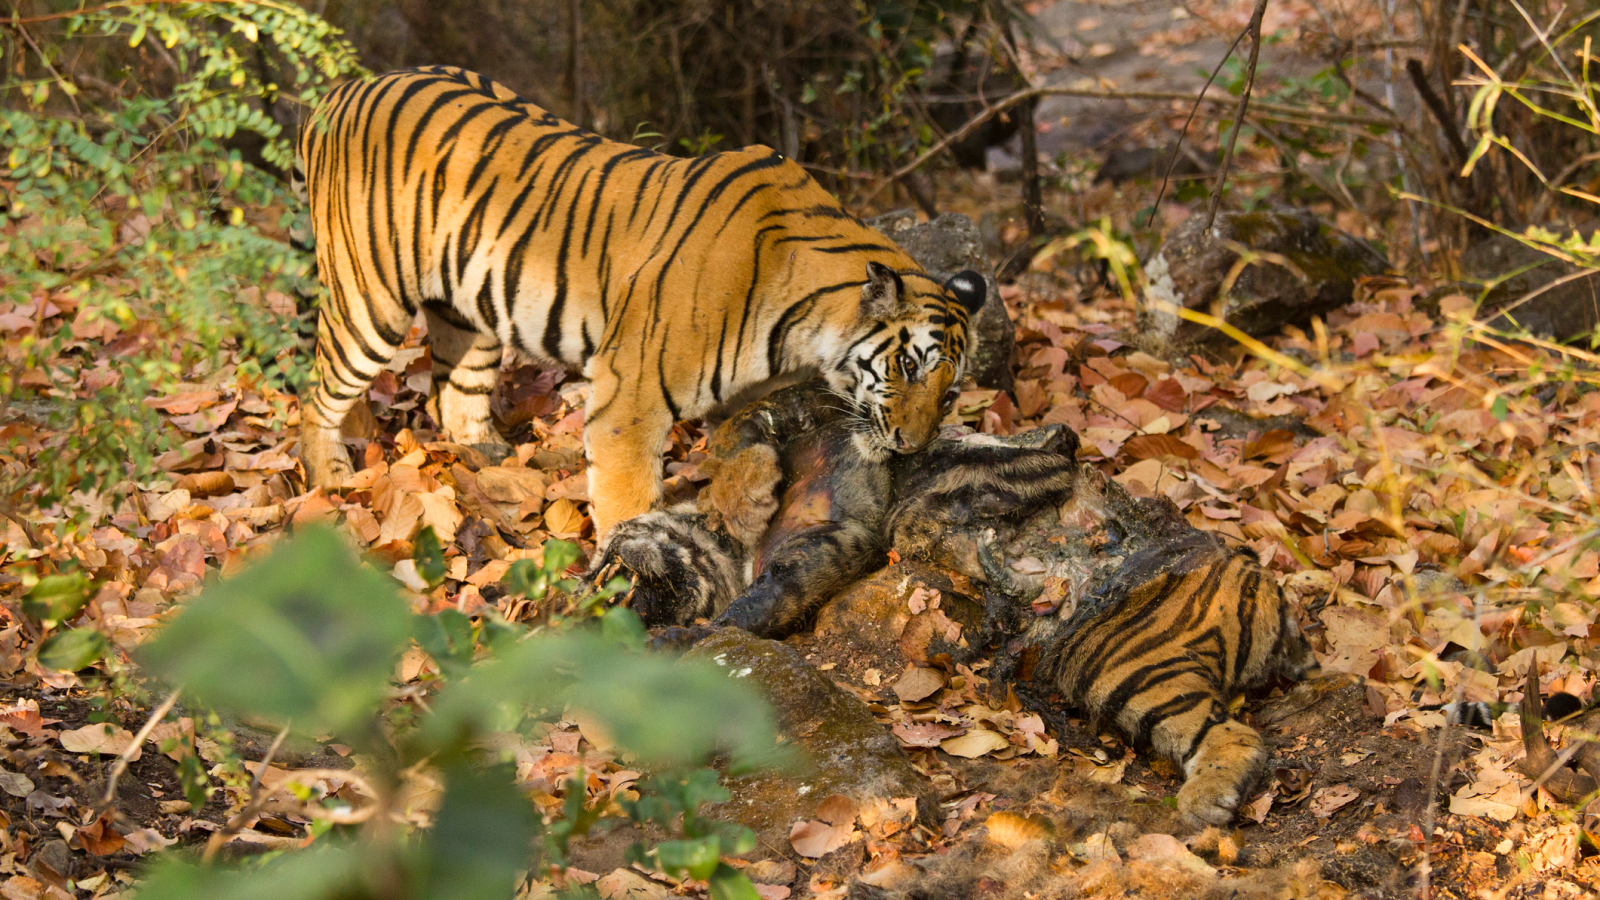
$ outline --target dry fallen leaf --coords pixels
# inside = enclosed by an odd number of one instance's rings
[[[1006,749],[1012,746],[1005,737],[993,731],[982,728],[972,728],[962,735],[945,740],[939,745],[943,751],[952,755],[965,758],[975,758],[997,751]]]
[[[666,900],[674,895],[672,890],[665,885],[648,880],[638,873],[627,869],[619,868],[593,882],[595,888],[603,900]]]
[[[1360,791],[1346,783],[1318,789],[1313,793],[1310,804],[1310,810],[1315,818],[1329,818],[1342,808],[1356,800],[1360,795]]]
[[[960,733],[960,729],[952,726],[936,723],[926,723],[912,724],[901,722],[895,724],[891,730],[898,740],[906,746],[931,748],[940,746],[941,742]]]
[[[1267,791],[1257,797],[1246,805],[1244,815],[1251,820],[1259,824],[1263,822],[1271,808],[1276,795],[1274,791]]]
[[[115,813],[108,811],[89,825],[77,828],[74,835],[74,840],[80,848],[95,856],[105,856],[121,850],[126,844],[124,837],[112,827],[112,818]]]
[[[825,822],[836,825],[848,825],[854,822],[858,813],[858,806],[855,801],[845,795],[832,795],[822,801],[819,805],[815,817]]]
[[[860,835],[851,824],[835,825],[816,820],[806,820],[795,824],[791,830],[790,842],[795,852],[804,857],[814,859],[819,858],[849,843]]]
[[[133,742],[134,736],[132,732],[106,723],[99,723],[84,726],[78,729],[62,732],[59,736],[59,742],[64,749],[72,753],[97,753],[114,756],[122,754]],[[129,756],[129,761],[137,761],[141,756],[141,748],[134,747]]]
[[[35,787],[33,781],[23,774],[0,769],[0,790],[14,797],[25,797],[34,791]]]
[[[912,665],[897,679],[892,688],[897,697],[903,702],[913,702],[925,699],[944,687],[946,679],[942,671],[933,668],[919,667]]]
[[[570,538],[576,537],[583,527],[585,517],[571,499],[563,498],[554,501],[544,510],[544,525],[553,536]]]

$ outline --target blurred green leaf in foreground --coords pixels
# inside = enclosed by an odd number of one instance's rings
[[[137,654],[145,672],[182,686],[194,700],[233,715],[290,724],[301,735],[334,735],[357,749],[358,769],[378,796],[365,805],[365,818],[348,815],[349,800],[307,796],[300,814],[330,822],[310,848],[239,867],[185,861],[175,853],[155,864],[137,894],[146,900],[244,900],[248,898],[454,898],[511,897],[521,871],[537,875],[566,866],[567,842],[578,835],[627,823],[654,824],[678,839],[633,848],[631,858],[673,875],[709,880],[717,897],[755,897],[746,877],[721,859],[754,847],[749,830],[701,816],[701,806],[729,798],[713,771],[695,768],[719,753],[743,768],[778,762],[771,711],[749,688],[710,664],[692,664],[637,649],[642,631],[631,611],[618,608],[533,633],[502,621],[475,633],[472,621],[452,610],[437,616],[412,616],[388,579],[366,568],[332,531],[305,529],[252,568],[227,581],[214,581]],[[575,714],[587,716],[637,767],[652,773],[640,782],[640,798],[617,806],[587,805],[582,776],[568,782],[560,814],[543,818],[518,785],[509,760],[485,749],[501,737]],[[413,715],[388,715],[401,705],[389,683],[397,660],[413,638],[449,660],[433,692]],[[403,780],[422,769],[443,786],[443,797],[426,831],[408,835],[398,814]],[[521,639],[504,640],[507,628],[521,631]]]

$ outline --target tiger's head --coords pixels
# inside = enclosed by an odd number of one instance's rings
[[[969,317],[982,307],[986,294],[985,280],[976,272],[964,271],[941,283],[918,269],[898,271],[880,263],[869,261],[862,289],[860,324],[845,353],[826,375],[832,391],[850,401],[860,421],[856,440],[861,450],[871,456],[917,452],[933,440],[946,413],[954,402],[964,374]]]

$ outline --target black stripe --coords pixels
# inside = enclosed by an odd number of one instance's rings
[[[768,374],[773,375],[783,371],[780,364],[783,345],[786,341],[790,330],[800,321],[809,315],[818,298],[825,294],[849,288],[859,288],[861,282],[851,281],[827,286],[815,290],[787,308],[769,333],[767,352]]]
[[[872,243],[853,243],[831,247],[822,247],[814,248],[814,252],[825,254],[840,254],[871,251],[884,252],[893,249],[882,244]]]
[[[563,330],[562,321],[568,293],[568,260],[573,238],[573,229],[578,205],[576,201],[567,205],[567,217],[556,261],[556,282],[555,291],[547,317],[546,329],[543,338],[543,346],[553,359],[566,361],[560,352],[560,343]],[[584,172],[574,193],[581,196],[592,170]]]
[[[408,124],[411,134],[404,157],[403,169],[409,171],[413,163],[416,149],[423,135],[427,133],[430,120],[436,115],[439,110],[456,99],[478,93],[470,89],[444,90],[432,97],[429,103],[415,119]],[[427,82],[422,82],[407,88],[406,94],[396,107],[397,111],[414,93],[430,86]],[[441,146],[445,142],[441,140],[435,146]]]
[[[592,199],[585,227],[584,235],[580,251],[586,258],[589,252],[590,240],[595,226],[600,205],[605,199],[605,187],[613,172],[618,166],[625,162],[654,156],[654,152],[641,148],[636,148],[614,155],[602,166],[592,194]]]
[[[1189,745],[1180,757],[1180,762],[1185,768],[1203,744],[1206,737],[1213,728],[1229,720],[1224,710],[1217,706],[1202,724],[1195,734],[1191,735]]]
[[[481,145],[480,158],[474,165],[462,192],[463,196],[470,195],[481,176],[497,158],[499,150],[509,132],[520,123],[519,117],[507,116],[497,123],[487,132]]]

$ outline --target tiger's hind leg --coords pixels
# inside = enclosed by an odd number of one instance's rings
[[[336,281],[329,284],[329,295],[319,314],[315,354],[318,382],[301,406],[300,452],[309,488],[339,489],[353,472],[350,456],[342,441],[341,425],[352,407],[365,396],[374,379],[393,357],[411,324],[412,312],[386,295],[370,299]]]
[[[433,395],[429,400],[428,411],[452,441],[470,446],[497,462],[509,455],[512,448],[494,428],[491,415],[490,398],[498,379],[501,359],[501,343],[495,335],[479,332],[450,307],[431,303],[424,306],[433,358]]]

